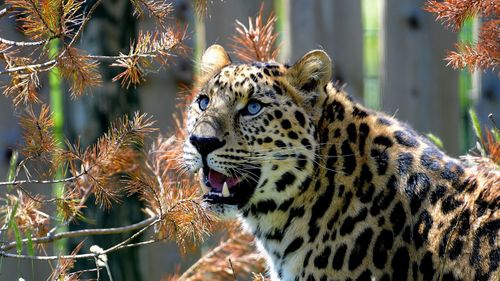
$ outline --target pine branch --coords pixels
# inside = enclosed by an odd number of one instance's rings
[[[0,71],[0,75],[3,74],[7,74],[15,72],[26,71],[33,72],[31,71],[36,70],[43,69],[43,71],[47,71],[54,67],[57,63],[58,59],[60,59],[65,55],[66,51],[74,45],[76,41],[81,35],[86,25],[91,18],[93,14],[96,9],[100,4],[103,0],[97,0],[90,8],[86,15],[84,15],[79,28],[68,44],[64,44],[64,49],[58,54],[57,58],[41,63],[27,65],[18,67],[8,68],[4,71]],[[53,39],[58,37],[54,36]],[[31,0],[27,0],[31,2]],[[19,1],[25,1],[21,0]]]
[[[101,76],[98,70],[98,63],[81,54],[81,51],[75,48],[71,47],[66,49],[67,51],[65,55],[60,58],[58,62],[58,67],[60,68],[62,77],[70,81],[71,84],[70,91],[72,97],[78,97],[84,94],[90,87],[98,86],[101,82]]]
[[[475,44],[456,44],[456,51],[450,51],[445,59],[451,67],[456,69],[461,68],[466,68],[470,71],[491,69],[492,70],[498,69],[498,74],[500,77],[500,19],[500,6],[497,0],[452,0],[438,1],[430,0],[425,3],[424,9],[435,14],[436,20],[442,22],[446,27],[456,31],[460,30],[467,19],[477,16],[483,19],[478,39]]]
[[[166,20],[173,11],[173,5],[164,0],[130,0],[134,7],[134,15],[140,17],[144,15],[144,10],[147,10],[149,15],[155,19],[157,25],[158,25],[164,29],[167,29]]]
[[[436,14],[436,20],[440,21],[447,27],[457,31],[461,28],[466,20],[475,16],[480,16],[486,18],[491,15],[494,16],[500,14],[500,7],[497,0],[446,0],[442,1],[428,0],[424,6],[424,9],[429,12]]]
[[[121,86],[127,88],[131,85],[135,86],[144,81],[146,76],[150,73],[156,73],[169,63],[175,54],[181,54],[185,52],[184,40],[186,35],[186,28],[177,27],[169,29],[166,25],[166,20],[172,9],[172,5],[162,0],[131,0],[134,5],[136,15],[141,16],[146,12],[157,21],[162,30],[153,33],[141,31],[136,43],[131,44],[129,53],[112,56],[105,56],[97,54],[87,54],[83,51],[74,48],[74,44],[80,37],[97,7],[101,4],[102,0],[95,1],[86,13],[81,7],[84,1],[78,0],[72,0],[64,1],[60,0],[39,2],[32,0],[8,0],[13,9],[6,8],[2,10],[5,14],[11,11],[24,16],[21,20],[22,30],[36,41],[16,41],[0,38],[0,58],[6,62],[5,70],[0,70],[0,75],[11,75],[11,83],[4,89],[4,95],[13,97],[15,106],[39,102],[38,91],[40,84],[38,78],[39,73],[49,71],[56,66],[60,67],[63,78],[71,83],[70,92],[72,97],[77,97],[89,92],[88,89],[101,84],[101,76],[98,70],[98,61],[114,61],[111,66],[125,69],[111,80],[120,81]],[[55,57],[49,57],[44,50],[38,47],[45,45],[55,39],[61,40],[62,48]],[[19,56],[19,50],[35,47],[34,52],[40,53],[38,58]]]
[[[27,35],[31,36],[35,40],[43,38],[48,38],[54,36],[60,36],[49,24],[42,12],[45,9],[48,13],[46,14],[54,16],[57,15],[57,6],[60,2],[58,1],[41,3],[41,1],[27,0],[6,0],[6,4],[10,5],[15,12],[19,15],[18,19],[21,23],[21,30]]]
[[[124,68],[124,71],[115,76],[112,80],[114,82],[120,80],[122,87],[127,88],[131,85],[136,85],[144,81],[148,71],[153,68],[153,63],[157,62],[161,67],[165,65],[169,62],[173,52],[182,53],[185,51],[183,44],[186,32],[185,28],[181,32],[178,28],[175,30],[168,30],[164,32],[156,32],[152,33],[148,32],[140,32],[138,38],[137,43],[131,43],[128,55],[121,54],[111,66]]]

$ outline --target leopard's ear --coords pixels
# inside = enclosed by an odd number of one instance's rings
[[[318,87],[323,87],[330,82],[332,74],[332,62],[329,56],[323,50],[314,50],[307,53],[288,69],[287,73],[287,77],[291,85],[304,92],[314,92]]]
[[[229,56],[223,47],[217,44],[214,44],[207,49],[204,53],[201,60],[200,74],[199,81],[204,82],[208,81],[210,78],[218,72],[225,66],[231,64],[231,60]]]

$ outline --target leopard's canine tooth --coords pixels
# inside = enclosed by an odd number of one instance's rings
[[[224,182],[222,191],[222,195],[225,197],[229,197],[230,195],[229,189],[227,183],[228,182]]]

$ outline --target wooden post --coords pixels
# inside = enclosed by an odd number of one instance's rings
[[[421,0],[383,0],[381,14],[381,66],[380,70],[381,84],[381,107],[388,113],[411,124],[416,129],[424,134],[430,132],[442,138],[446,150],[454,156],[459,152],[459,120],[458,72],[448,68],[443,60],[447,50],[451,50],[457,38],[456,34],[444,29],[440,24],[436,23],[432,15],[423,11],[422,7],[425,1]]]
[[[362,100],[363,92],[363,36],[361,10],[361,0],[341,0],[337,1],[321,0],[307,1],[309,0],[294,0],[289,2],[288,21],[290,26],[289,30],[290,34],[284,36],[284,40],[290,40],[290,55],[289,60],[292,63],[308,51],[319,48],[323,49],[331,56],[334,66],[334,79],[347,84],[347,90],[353,95]]]

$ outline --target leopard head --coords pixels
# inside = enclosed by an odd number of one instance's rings
[[[319,50],[309,52],[290,67],[275,62],[246,64],[233,64],[225,50],[220,45],[213,45],[207,49],[202,58],[199,92],[188,109],[187,132],[183,153],[184,165],[190,172],[199,174],[200,181],[205,193],[204,197],[213,209],[222,215],[234,214],[238,210],[249,209],[252,203],[275,198],[288,198],[296,195],[313,173],[316,150],[318,146],[315,136],[315,128],[322,111],[321,105],[326,97],[325,89],[331,78],[332,64],[327,54]]]

